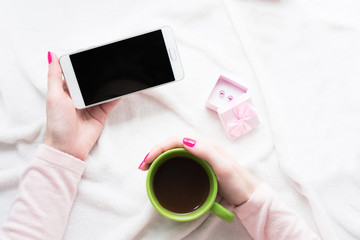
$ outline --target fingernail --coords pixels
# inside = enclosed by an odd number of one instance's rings
[[[145,162],[145,161],[147,158],[149,154],[149,152],[145,157],[144,159],[139,166],[138,169],[141,169],[141,167]]]
[[[188,138],[184,138],[183,141],[184,144],[189,147],[194,147],[196,143],[196,141],[192,139]]]
[[[48,63],[50,64],[52,61],[52,56],[50,51],[48,51]]]

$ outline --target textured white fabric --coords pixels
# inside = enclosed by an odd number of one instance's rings
[[[186,77],[180,82],[125,97],[110,115],[103,133],[87,160],[87,168],[80,185],[64,239],[169,239],[186,237],[190,239],[208,238],[249,239],[245,229],[224,222],[213,216],[206,216],[191,223],[178,223],[165,219],[154,210],[146,196],[145,185],[146,174],[136,169],[153,145],[172,135],[184,135],[188,137],[205,136],[216,138],[228,151],[237,156],[238,161],[276,190],[285,202],[306,220],[310,227],[324,239],[359,239],[360,193],[359,189],[360,153],[359,147],[360,123],[359,99],[360,25],[359,17],[360,3],[354,0],[336,1],[314,1],[294,0],[288,1],[266,0],[128,1],[8,1],[2,0],[0,6],[0,222],[4,221],[15,197],[18,182],[39,143],[43,141],[45,125],[45,100],[47,84],[47,51],[54,51],[58,56],[77,49],[106,42],[166,25],[171,26],[175,34]],[[246,86],[258,112],[261,123],[256,130],[234,141],[228,139],[216,114],[203,106],[220,73]],[[201,234],[209,229],[214,232],[207,236]]]

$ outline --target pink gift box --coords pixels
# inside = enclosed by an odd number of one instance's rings
[[[233,140],[250,131],[255,128],[259,124],[259,120],[252,102],[250,98],[245,94],[244,95],[222,107],[217,110],[221,123],[229,138]]]
[[[241,97],[241,96],[247,92],[247,88],[236,82],[232,80],[221,75],[220,76],[217,82],[214,87],[206,103],[206,107],[212,110],[217,111],[217,109],[227,105],[228,103],[236,100]],[[232,100],[230,102],[229,97],[232,97]],[[223,94],[220,93],[222,90]]]

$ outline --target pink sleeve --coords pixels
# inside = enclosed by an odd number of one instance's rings
[[[277,198],[275,193],[267,184],[262,183],[255,191],[248,201],[234,210],[236,214],[242,222],[251,236],[256,240],[283,240],[288,239],[294,240],[303,239],[305,240],[320,239],[315,233],[311,231],[302,218],[297,215],[282,202]]]
[[[2,227],[0,231],[0,238],[13,240],[18,239],[24,240],[25,239],[62,239],[66,226],[68,217],[74,201],[77,191],[78,185],[85,168],[85,163],[81,160],[59,151],[45,145],[40,145],[33,160],[25,171],[20,181],[18,193],[11,209],[7,220]]]

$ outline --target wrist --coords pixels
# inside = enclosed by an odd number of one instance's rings
[[[51,138],[45,138],[44,144],[54,149],[64,153],[70,155],[83,161],[85,161],[87,156],[87,154],[78,153],[78,152],[74,150],[74,147],[70,146],[67,145],[69,144],[64,144],[56,142],[57,141],[52,141]]]
[[[241,176],[243,184],[242,185],[242,194],[241,194],[239,199],[236,201],[235,205],[236,207],[240,206],[248,201],[251,197],[261,182],[260,181],[245,170],[241,168],[240,171]]]

